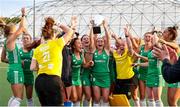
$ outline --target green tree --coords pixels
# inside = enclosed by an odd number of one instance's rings
[[[7,17],[3,17],[5,18],[1,18],[4,20],[6,24],[11,23],[12,23],[16,24],[20,22],[20,18],[18,17],[11,17],[13,18]]]
[[[11,17],[13,18],[7,17],[0,17],[0,21],[6,22],[5,23],[7,24],[12,23],[16,24],[20,22],[20,18],[18,17]],[[3,34],[3,26],[0,26],[0,36],[4,35]],[[1,23],[2,22],[0,22],[0,23]]]

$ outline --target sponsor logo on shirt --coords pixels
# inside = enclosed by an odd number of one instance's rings
[[[105,60],[95,60],[95,62],[105,62]]]

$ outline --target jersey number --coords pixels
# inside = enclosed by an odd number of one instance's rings
[[[50,56],[49,51],[45,52],[43,54],[43,62],[46,62],[50,60]]]

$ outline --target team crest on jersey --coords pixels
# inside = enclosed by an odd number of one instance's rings
[[[95,57],[98,57],[96,52],[95,54],[94,52]]]
[[[106,55],[103,54],[103,59],[106,59]]]
[[[21,50],[20,53],[21,54],[22,54]]]
[[[76,60],[73,60],[73,62],[76,62]]]

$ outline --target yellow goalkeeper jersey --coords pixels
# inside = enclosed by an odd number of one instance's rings
[[[122,55],[121,57],[117,52],[118,51],[114,51],[113,53],[113,57],[115,58],[116,65],[117,79],[129,79],[133,77],[134,75],[132,64],[133,64],[133,60],[132,55],[131,57],[128,53],[128,51],[126,48],[125,51]]]
[[[62,68],[62,51],[65,44],[65,42],[62,36],[61,38],[53,40],[48,40],[46,43],[42,44],[39,46],[34,50],[33,59],[35,59],[38,63],[39,66],[38,75],[41,74],[46,73],[44,74],[50,75],[54,75],[61,76]]]

